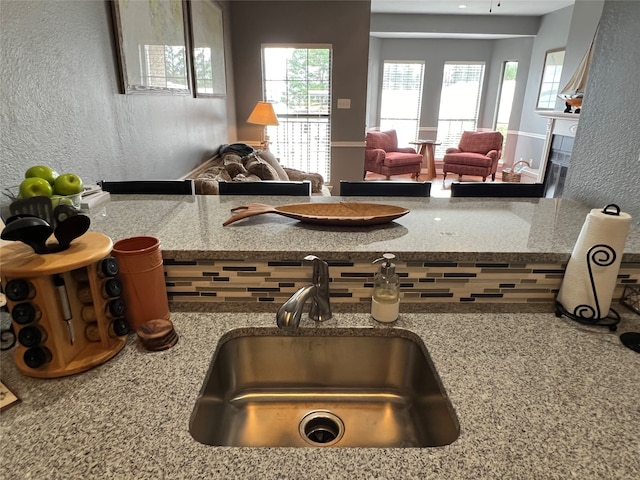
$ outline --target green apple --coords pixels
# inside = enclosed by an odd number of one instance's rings
[[[51,197],[53,193],[52,188],[48,181],[42,178],[36,177],[30,177],[22,181],[19,188],[19,198],[30,198],[36,196],[44,196]]]
[[[59,175],[55,170],[48,166],[42,165],[31,166],[25,173],[25,178],[30,178],[35,177],[42,178],[48,181],[52,185],[54,184],[55,180]]]
[[[81,178],[77,175],[72,173],[67,173],[58,176],[55,181],[53,187],[53,192],[57,195],[74,195],[83,192],[83,182]]]
[[[63,196],[57,195],[54,194],[51,198],[53,207],[55,207],[62,204],[63,205],[73,205],[73,201],[69,198],[67,196]]]

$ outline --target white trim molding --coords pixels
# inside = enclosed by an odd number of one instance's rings
[[[364,148],[367,142],[363,141],[334,141],[336,142],[331,142],[331,148],[349,148],[353,147],[360,148]]]
[[[508,135],[513,135],[532,138],[545,141],[543,140],[547,139],[545,134],[541,134],[529,132],[520,131],[516,130],[513,131],[509,130],[507,134]]]

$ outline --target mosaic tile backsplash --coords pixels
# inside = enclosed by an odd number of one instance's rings
[[[437,303],[476,304],[484,303],[521,304],[552,304],[561,283],[566,265],[536,263],[446,262],[408,262],[396,261],[396,270],[401,280],[401,305],[417,307],[421,304]],[[178,261],[165,259],[164,264],[169,301],[173,304],[209,304],[213,302],[272,303],[281,304],[297,290],[311,282],[311,265],[301,261],[210,260]],[[374,275],[379,267],[362,261],[329,261],[331,304],[365,304],[370,302]],[[619,300],[626,285],[640,283],[640,263],[622,263],[618,277],[618,285],[614,293],[614,302]]]

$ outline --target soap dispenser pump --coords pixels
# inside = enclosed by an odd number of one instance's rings
[[[373,261],[374,264],[382,262],[380,270],[375,276],[371,312],[372,317],[379,322],[388,323],[397,320],[399,313],[399,299],[400,287],[399,278],[395,271],[395,264],[391,262],[396,258],[394,254],[386,253],[381,257]]]

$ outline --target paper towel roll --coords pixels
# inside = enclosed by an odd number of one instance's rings
[[[607,316],[617,282],[617,278],[625,243],[628,233],[631,219],[630,215],[619,211],[619,207],[610,205],[603,209],[593,209],[587,216],[568,263],[560,289],[556,299],[567,311],[580,318],[596,320]]]

